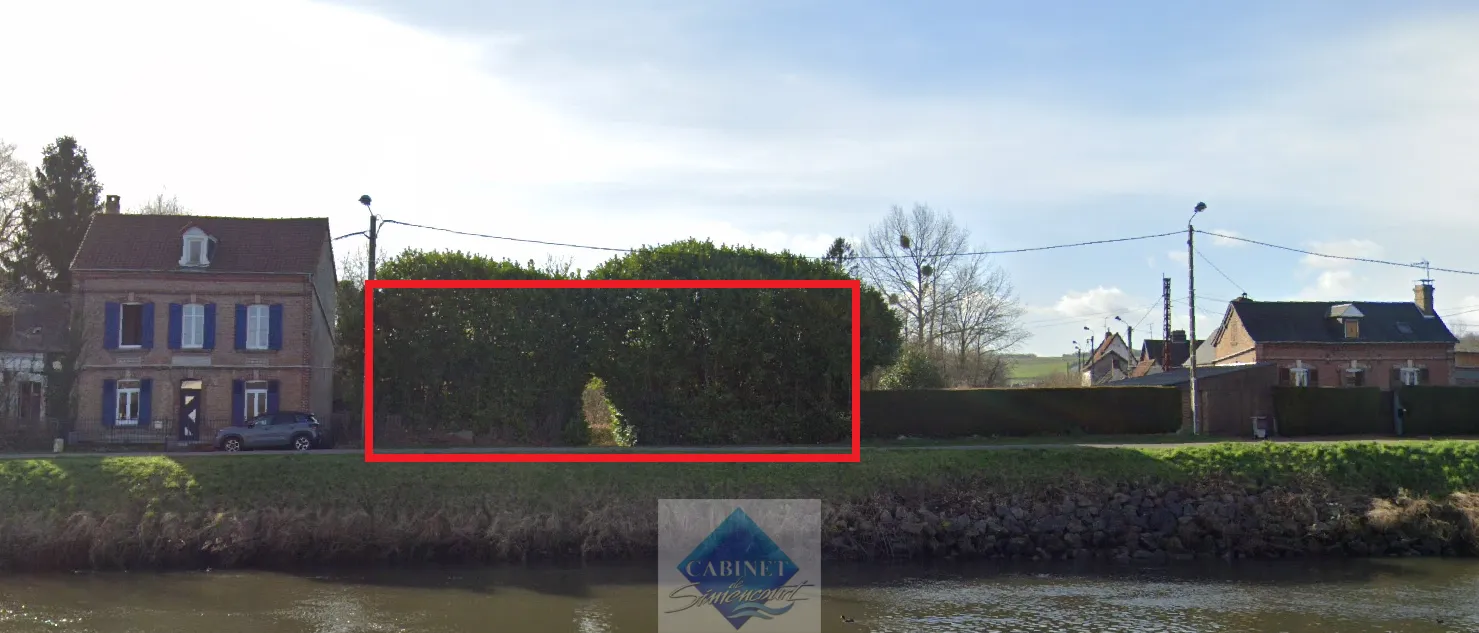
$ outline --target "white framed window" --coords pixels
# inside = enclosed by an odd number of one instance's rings
[[[270,313],[268,305],[258,304],[247,306],[247,327],[246,348],[250,350],[263,350],[268,349],[270,328]]]
[[[205,306],[201,304],[184,304],[181,309],[181,337],[180,344],[183,349],[203,349],[205,326]]]
[[[200,228],[191,228],[183,234],[182,255],[180,262],[180,266],[209,266],[209,238]]]
[[[268,384],[264,381],[250,381],[245,384],[244,413],[244,420],[250,420],[267,412],[268,400]]]
[[[1365,373],[1364,368],[1357,368],[1354,367],[1345,369],[1343,373],[1344,381],[1343,385],[1346,387],[1361,387],[1365,386]]]
[[[116,388],[116,410],[115,425],[122,426],[135,426],[139,424],[140,406],[140,383],[136,380],[129,381],[118,381]]]
[[[1421,368],[1415,367],[1400,367],[1400,377],[1401,383],[1405,386],[1416,386],[1420,384],[1421,378]]]
[[[144,305],[140,303],[125,303],[119,307],[119,333],[118,342],[120,348],[138,348],[142,347],[145,326],[144,319]]]
[[[1290,379],[1292,386],[1299,387],[1309,387],[1309,382],[1310,372],[1308,368],[1299,367],[1290,369]]]

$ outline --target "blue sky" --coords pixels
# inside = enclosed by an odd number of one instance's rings
[[[0,100],[0,136],[33,160],[55,135],[74,134],[91,153],[105,187],[129,204],[166,191],[199,212],[224,215],[329,216],[337,234],[360,230],[367,221],[355,198],[369,192],[385,217],[482,233],[619,248],[693,237],[819,254],[833,236],[859,237],[892,206],[924,203],[951,213],[982,249],[1011,249],[1181,230],[1196,201],[1210,205],[1197,227],[1317,251],[1479,271],[1472,245],[1479,212],[1479,7],[1469,2],[937,2],[554,0],[543,2],[348,0],[332,3],[268,0],[235,6],[167,0],[126,3],[61,0],[8,7],[0,56],[33,60],[65,19],[73,42],[41,63],[17,64],[11,84],[43,97]],[[1185,239],[1174,238],[996,257],[1018,288],[1034,336],[1022,350],[1057,354],[1113,316],[1138,324],[1136,339],[1157,331],[1160,275],[1173,277],[1176,327],[1185,327]],[[1409,300],[1416,270],[1328,260],[1208,239],[1198,262],[1199,332],[1213,328],[1229,298]],[[602,252],[524,245],[390,226],[384,247],[458,248],[522,260],[554,254],[587,268],[607,257]],[[1440,312],[1479,330],[1479,276],[1434,273]]]

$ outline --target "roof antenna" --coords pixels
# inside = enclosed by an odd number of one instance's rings
[[[1430,272],[1431,268],[1429,261],[1424,259],[1416,263],[1412,264],[1415,267],[1422,268],[1424,272],[1424,278],[1419,280],[1419,283],[1426,285],[1430,285],[1432,281]]]

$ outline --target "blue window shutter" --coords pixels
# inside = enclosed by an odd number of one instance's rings
[[[233,380],[232,385],[232,426],[241,426],[245,421],[245,405],[244,384],[244,380]]]
[[[141,305],[142,321],[142,334],[141,347],[144,349],[152,349],[154,344],[154,329],[155,331],[154,307],[154,303],[146,303]]]
[[[105,349],[117,349],[119,345],[121,306],[119,302],[107,302],[105,305],[105,320],[103,337]]]
[[[152,413],[151,409],[152,391],[152,379],[145,378],[140,380],[138,413],[139,417],[139,423],[141,428],[151,428],[152,424]]]
[[[283,323],[283,306],[280,304],[274,304],[269,307],[269,349],[276,350],[282,350],[283,335],[282,331]]]
[[[101,403],[101,422],[104,427],[113,427],[116,421],[117,403],[116,381],[112,379],[104,379],[103,384]]]
[[[212,303],[204,306],[204,322],[203,349],[214,349],[215,344],[216,322],[216,305]]]
[[[246,348],[247,330],[247,305],[238,304],[235,311],[236,315],[235,330],[235,349],[242,350]]]
[[[177,303],[170,303],[168,310],[169,315],[168,332],[168,348],[172,350],[179,350],[182,346],[182,305]]]
[[[279,382],[275,380],[268,381],[267,392],[267,412],[276,413],[279,409]]]

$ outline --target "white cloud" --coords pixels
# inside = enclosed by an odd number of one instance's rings
[[[1083,292],[1071,292],[1061,297],[1053,308],[1057,313],[1066,317],[1113,316],[1122,312],[1128,314],[1132,309],[1134,302],[1126,293],[1116,287],[1108,288],[1102,286]]]
[[[1309,243],[1307,250],[1318,253],[1340,257],[1381,258],[1385,252],[1382,246],[1370,240],[1358,239],[1333,240]],[[1353,261],[1312,255],[1304,255],[1301,260],[1302,264],[1309,267],[1321,269],[1345,269],[1351,267]]]
[[[1188,261],[1188,253],[1183,250],[1171,250],[1167,252],[1166,257],[1170,260],[1182,266],[1186,265]]]
[[[1213,246],[1224,247],[1242,247],[1250,245],[1246,242],[1230,238],[1244,237],[1240,232],[1229,229],[1214,229],[1208,232],[1218,234],[1212,236],[1210,241]]]

